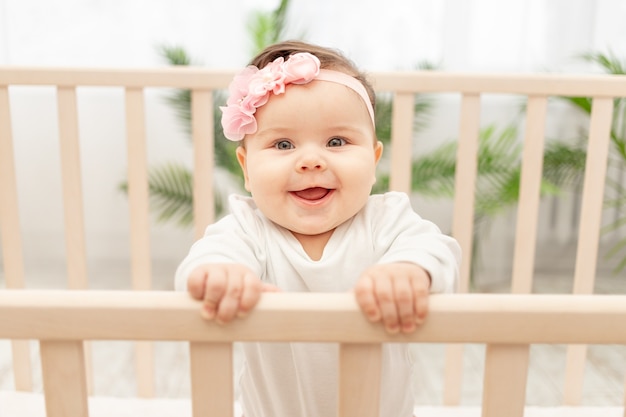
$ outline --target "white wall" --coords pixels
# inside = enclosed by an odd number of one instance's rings
[[[291,0],[289,19],[291,36],[304,34],[308,40],[342,49],[364,68],[375,70],[410,68],[423,59],[438,62],[447,70],[534,71],[559,68],[566,70],[587,69],[571,58],[582,51],[611,48],[618,55],[626,53],[626,27],[622,24],[626,14],[626,3],[620,0],[446,0],[365,0],[319,1]],[[248,60],[251,46],[245,29],[252,10],[269,10],[277,4],[278,0],[180,0],[175,2],[163,0],[109,0],[0,0],[0,65],[154,66],[162,64],[153,47],[161,43],[183,45],[202,64],[214,67],[229,67],[242,65]]]
[[[317,1],[293,0],[289,15],[291,36],[303,34],[307,40],[340,49],[366,70],[411,69],[424,59],[450,71],[596,71],[573,56],[591,50],[606,52],[610,48],[617,56],[626,56],[626,3],[621,0],[422,0],[323,0]],[[0,65],[108,67],[153,67],[165,64],[154,48],[159,44],[180,45],[187,49],[198,64],[223,69],[243,66],[249,58],[251,47],[245,26],[253,10],[274,8],[278,1],[260,0],[180,0],[175,2],[162,0],[57,0],[0,0]],[[14,104],[13,123],[26,261],[53,270],[64,253],[59,166],[53,92],[45,89],[22,88],[11,91]],[[125,197],[116,189],[126,170],[121,94],[91,88],[79,94],[81,143],[89,258],[91,263],[124,262],[128,248],[127,230],[128,217]],[[191,162],[190,149],[173,113],[156,92],[148,101],[148,132],[150,164],[167,161]],[[191,232],[171,226],[158,226],[153,235],[153,248],[157,270],[168,278],[191,242]],[[455,101],[438,101],[439,112],[427,131],[420,133],[420,150],[456,136],[456,125],[446,118]],[[495,102],[485,122],[497,116],[510,120],[517,108]],[[424,202],[426,211],[446,228],[448,219]]]

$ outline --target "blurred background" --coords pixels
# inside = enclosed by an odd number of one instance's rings
[[[574,58],[581,53],[593,50],[612,51],[620,57],[626,52],[625,2],[618,0],[421,0],[369,0],[317,1],[289,0],[283,38],[303,37],[310,41],[341,49],[365,69],[372,70],[412,69],[420,61],[432,61],[451,71],[505,71],[588,70],[589,66]],[[276,10],[279,0],[181,0],[175,1],[155,0],[113,1],[91,0],[0,0],[0,65],[106,66],[142,67],[163,65],[155,47],[162,44],[179,45],[186,48],[198,64],[217,68],[241,66],[246,63],[255,48],[249,28],[258,13]]]
[[[365,71],[422,70],[477,72],[625,73],[626,63],[626,2],[620,0],[345,0],[341,1],[199,0],[111,0],[0,0],[0,66],[147,68],[171,65],[193,65],[219,69],[241,68],[262,46],[277,40],[298,38],[341,50]],[[81,151],[90,281],[94,287],[114,288],[130,286],[128,259],[128,210],[124,189],[126,158],[122,91],[88,88],[78,92]],[[64,287],[63,219],[54,90],[20,87],[11,90],[12,115],[26,270],[27,286]],[[583,138],[588,124],[588,107],[565,100],[554,100],[549,109],[557,115],[546,128],[547,141],[555,144],[555,173],[542,204],[542,226],[539,233],[537,274],[554,278],[552,290],[569,292],[572,285],[558,281],[559,276],[572,273],[578,220],[577,188],[582,184],[574,162],[584,154]],[[488,102],[482,120],[485,149],[501,157],[504,189],[487,190],[477,216],[477,254],[475,287],[488,291],[506,290],[513,244],[515,188],[509,181],[517,172],[504,169],[519,163],[519,141],[523,133],[523,105],[514,99],[483,97]],[[439,187],[446,165],[439,152],[457,137],[458,97],[419,97],[416,106],[414,205],[420,214],[437,222],[445,232],[450,232],[450,192]],[[185,96],[180,92],[146,91],[148,154],[153,182],[164,176],[181,177],[191,165],[192,151],[184,116]],[[185,212],[186,199],[176,202],[178,189],[156,196],[152,245],[156,288],[171,288],[174,270],[194,239]],[[615,283],[625,282],[624,180],[623,120],[617,117],[610,172],[614,185],[606,194],[614,201],[607,206],[599,273],[614,284],[598,291],[616,291]],[[221,161],[218,179],[221,194],[237,191],[240,181],[229,162]],[[163,200],[183,207],[168,216],[158,210]],[[441,171],[418,171],[434,158]],[[383,163],[379,185],[383,191],[386,182]],[[41,277],[36,281],[27,279],[31,273]]]

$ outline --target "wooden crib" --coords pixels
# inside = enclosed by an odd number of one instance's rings
[[[390,188],[410,193],[414,102],[417,93],[453,93],[461,96],[452,232],[464,250],[459,294],[433,296],[429,322],[412,336],[390,336],[363,318],[350,294],[266,294],[253,314],[224,328],[201,320],[196,303],[183,294],[151,290],[150,225],[147,178],[145,92],[147,88],[191,89],[194,157],[194,232],[197,237],[214,218],[213,154],[213,94],[226,87],[234,73],[197,68],[169,68],[148,70],[0,68],[0,214],[5,290],[0,292],[0,338],[11,340],[15,391],[0,393],[0,416],[4,417],[3,405],[33,389],[30,340],[39,340],[46,415],[57,416],[109,415],[110,405],[91,395],[89,340],[136,340],[137,397],[154,397],[154,340],[189,341],[191,400],[179,400],[172,415],[233,416],[233,341],[317,341],[341,343],[338,416],[377,416],[380,347],[382,342],[447,343],[443,403],[416,409],[416,416],[538,416],[548,415],[625,416],[623,402],[610,407],[584,407],[581,403],[587,344],[626,344],[626,295],[593,295],[614,97],[626,97],[626,76],[602,76],[479,74],[456,74],[436,72],[372,73],[377,91],[393,93]],[[78,114],[77,90],[90,86],[124,88],[133,291],[88,290]],[[53,86],[56,90],[64,207],[68,290],[26,290],[18,195],[11,116],[12,87],[23,86]],[[510,294],[469,294],[478,145],[482,96],[513,93],[527,98],[521,179]],[[593,97],[572,294],[542,295],[532,293],[544,144],[548,99],[554,96]],[[568,344],[563,406],[547,410],[530,407],[525,402],[530,344]],[[464,343],[486,344],[482,407],[464,407],[461,403],[463,348]],[[161,399],[147,400],[157,405],[151,408],[139,399],[126,399],[124,404],[136,415],[168,415]],[[37,393],[22,396],[24,408],[36,402]]]

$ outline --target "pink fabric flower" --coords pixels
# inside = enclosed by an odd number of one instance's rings
[[[235,141],[242,140],[246,134],[250,134],[256,132],[257,128],[256,118],[252,114],[243,111],[239,106],[223,106],[219,108],[223,111],[222,118],[222,125],[225,137],[230,140]]]
[[[285,86],[289,84],[305,84],[313,80],[320,72],[320,62],[317,57],[309,53],[298,53],[291,56],[285,61],[283,57],[279,57],[260,70],[254,66],[249,66],[236,75],[229,86],[229,97],[227,101],[227,106],[219,107],[222,111],[222,125],[226,138],[233,141],[242,140],[246,134],[251,134],[257,131],[257,124],[254,114],[257,108],[267,103],[271,93],[277,95],[285,93]]]
[[[320,66],[320,62],[318,58],[311,54],[296,54],[291,57],[284,63],[285,83],[301,84],[305,84],[311,81],[319,74]]]

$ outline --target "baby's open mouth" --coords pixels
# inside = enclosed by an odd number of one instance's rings
[[[329,194],[332,190],[321,187],[313,187],[302,190],[293,192],[296,196],[302,199],[307,200],[313,201],[322,199]]]

